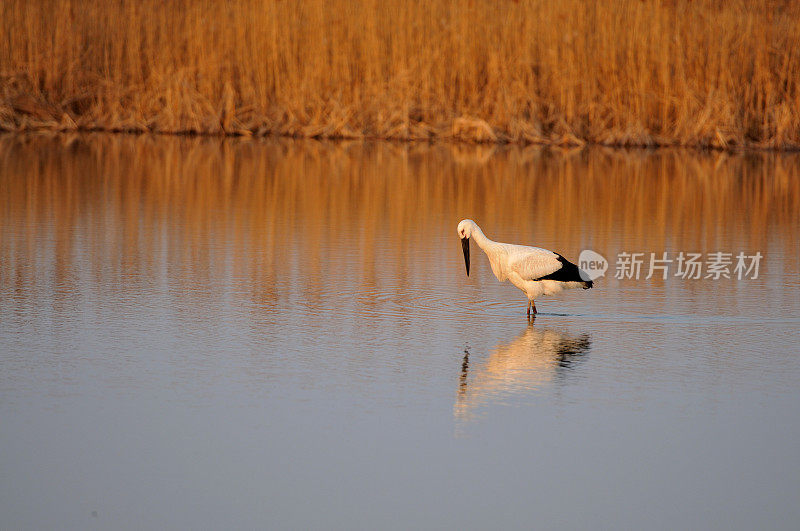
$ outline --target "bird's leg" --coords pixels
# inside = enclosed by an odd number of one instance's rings
[[[530,299],[527,308],[527,316],[530,317],[531,313],[531,302]]]
[[[531,300],[530,303],[532,311],[532,312],[534,315],[537,314],[537,310],[535,304],[535,302]]]

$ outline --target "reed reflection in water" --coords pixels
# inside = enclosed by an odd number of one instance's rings
[[[387,514],[402,515],[405,527],[592,527],[599,520],[634,529],[665,521],[674,527],[759,526],[797,521],[799,359],[796,344],[800,315],[800,155],[585,150],[563,151],[520,147],[80,135],[0,137],[0,478],[0,528],[89,528],[94,510],[105,527],[382,527]],[[626,252],[761,252],[765,257],[757,280],[617,279],[611,271],[591,289],[536,301],[540,312],[532,326],[525,323],[525,299],[513,286],[496,282],[484,257],[476,255],[467,279],[455,225],[469,216],[495,240],[541,245],[574,260],[586,248],[610,258]],[[609,501],[609,484],[622,502]]]
[[[44,282],[67,294],[81,274],[90,274],[92,286],[111,291],[159,279],[177,282],[185,293],[207,293],[220,287],[209,281],[219,272],[236,285],[235,297],[246,295],[254,303],[272,308],[297,295],[299,304],[319,308],[340,299],[347,307],[402,312],[420,305],[424,311],[455,310],[447,297],[428,305],[423,294],[436,293],[443,277],[452,283],[459,274],[452,229],[460,218],[473,216],[495,240],[536,243],[576,259],[580,249],[591,248],[612,257],[621,251],[761,251],[767,253],[766,266],[788,274],[796,269],[794,261],[800,236],[800,165],[798,156],[707,154],[690,157],[674,152],[579,151],[563,153],[531,148],[362,144],[273,141],[260,142],[113,136],[0,138],[0,158],[4,166],[0,212],[2,238],[0,276],[4,289],[23,295]],[[495,290],[482,259],[469,285]],[[715,290],[719,308],[735,302],[724,290]],[[480,296],[490,304],[507,298]],[[608,289],[600,305],[608,307]]]

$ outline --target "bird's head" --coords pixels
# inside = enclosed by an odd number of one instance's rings
[[[458,224],[457,231],[462,243],[462,247],[465,263],[467,276],[469,276],[470,264],[470,257],[469,238],[471,237],[473,230],[477,229],[477,224],[473,221],[469,219],[464,219]]]
[[[465,219],[460,222],[459,223],[457,228],[458,234],[461,239],[468,239],[471,237],[473,230],[478,226],[475,222],[469,219]]]

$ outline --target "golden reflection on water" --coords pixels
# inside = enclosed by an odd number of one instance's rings
[[[68,282],[73,265],[76,240],[83,239],[99,283],[126,274],[147,272],[156,267],[153,250],[166,244],[183,271],[200,280],[214,268],[223,267],[231,251],[237,257],[229,266],[252,277],[254,292],[269,294],[272,280],[302,265],[302,279],[312,293],[323,274],[358,274],[367,287],[391,272],[425,271],[433,264],[413,263],[409,247],[431,245],[462,217],[473,217],[497,240],[518,239],[573,253],[584,247],[614,251],[623,244],[634,250],[688,249],[713,250],[734,231],[738,242],[749,249],[763,249],[776,234],[790,255],[795,255],[800,228],[800,156],[763,153],[736,155],[719,153],[587,151],[555,152],[534,148],[401,144],[325,143],[278,140],[261,142],[95,135],[83,136],[0,138],[0,156],[3,172],[0,200],[2,282],[20,287],[36,280],[29,265],[52,256],[58,282]],[[289,248],[296,249],[297,257],[287,256]],[[48,230],[45,246],[41,230]]]
[[[166,285],[177,312],[186,312],[229,295],[254,308],[252,320],[263,324],[276,310],[291,307],[339,316],[340,326],[362,335],[387,314],[400,334],[418,334],[408,314],[450,320],[471,308],[454,306],[455,290],[466,283],[455,226],[460,219],[471,216],[496,240],[532,243],[557,250],[574,259],[582,248],[604,252],[682,250],[697,252],[765,251],[773,279],[780,278],[773,257],[780,254],[785,282],[795,282],[800,231],[800,159],[799,155],[590,150],[558,151],[528,147],[326,142],[106,135],[0,137],[0,289],[21,305],[38,295],[52,298],[55,306],[68,306],[76,293],[89,287],[108,299],[129,297],[131,289]],[[533,389],[553,379],[566,355],[588,350],[589,338],[534,326],[487,354],[468,359],[455,409],[456,418],[467,419],[487,398],[518,389]],[[728,290],[705,289],[703,307],[723,308]],[[616,295],[601,286],[590,294],[599,309]],[[495,281],[486,270],[468,279],[470,286],[490,286]],[[491,311],[490,301],[473,290],[473,306]],[[645,301],[647,309],[660,306],[662,301]],[[380,340],[366,333],[366,346]]]

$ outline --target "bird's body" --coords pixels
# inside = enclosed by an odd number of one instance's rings
[[[468,274],[469,276],[469,238],[474,239],[475,243],[486,253],[492,270],[497,279],[502,282],[507,280],[526,294],[529,301],[528,313],[536,313],[534,299],[546,295],[553,295],[565,289],[579,288],[590,289],[594,283],[575,265],[557,253],[542,248],[496,242],[486,237],[478,225],[473,220],[464,220],[458,224],[458,232],[462,242]]]

